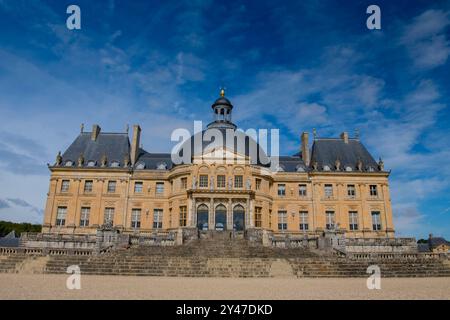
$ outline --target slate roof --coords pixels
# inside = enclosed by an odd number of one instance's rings
[[[100,166],[103,155],[107,156],[108,165],[115,161],[119,162],[121,168],[123,168],[125,156],[130,154],[130,143],[127,133],[106,133],[100,132],[96,140],[91,140],[91,132],[85,132],[80,134],[63,154],[62,157],[62,167],[69,160],[73,162],[73,166],[78,166],[77,160],[82,153],[84,157],[84,167],[87,167],[89,161],[96,161],[96,167]]]
[[[445,244],[449,246],[450,246],[450,242],[441,237],[433,237],[428,240],[431,248],[434,248],[440,245]]]
[[[380,172],[378,164],[359,140],[350,138],[346,144],[343,139],[337,138],[320,138],[314,140],[312,147],[310,151],[311,157],[309,167],[306,166],[301,157],[301,152],[291,156],[279,156],[279,163],[281,170],[287,172],[291,172],[314,171],[313,164],[317,160],[317,171],[324,171],[324,166],[328,165],[331,171],[335,171],[335,162],[338,158],[341,163],[341,171],[344,171],[346,167],[350,167],[353,171],[357,171],[357,161],[361,160],[364,172],[368,172],[370,167],[376,172]],[[91,140],[91,132],[82,132],[63,154],[61,166],[65,166],[65,162],[69,160],[73,162],[73,167],[78,167],[78,159],[82,153],[84,157],[84,167],[89,167],[89,161],[95,161],[95,167],[100,167],[103,156],[106,155],[107,159],[107,166],[111,168],[111,163],[115,161],[119,162],[119,169],[123,168],[125,156],[130,155],[130,141],[127,133],[110,133],[100,132],[96,140]],[[134,169],[141,170],[145,169],[150,170],[160,169],[165,170],[170,170],[175,166],[172,162],[170,153],[151,153],[139,148],[139,154]],[[245,154],[249,156],[249,142],[246,138]],[[203,141],[202,150],[210,145],[211,141]],[[194,154],[193,143],[190,154]],[[187,141],[191,142],[194,137]],[[258,165],[262,165],[259,160]],[[234,147],[236,152],[237,146]],[[205,133],[206,129],[201,134]]]
[[[372,167],[375,172],[380,170],[377,163],[361,142],[357,139],[349,139],[347,144],[343,139],[337,138],[319,138],[314,141],[311,152],[310,170],[315,160],[317,162],[319,171],[322,171],[324,166],[326,165],[330,167],[331,171],[335,171],[335,163],[338,158],[341,164],[341,170],[345,170],[346,167],[350,167],[353,171],[357,171],[357,166],[358,160],[361,160],[363,171],[369,171],[369,167]]]
[[[135,169],[139,170],[139,165],[144,163],[144,169],[157,169],[159,168],[169,170],[175,166],[172,162],[170,153],[150,153],[142,149],[140,149],[139,155],[134,167]]]

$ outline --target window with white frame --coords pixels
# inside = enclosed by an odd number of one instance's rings
[[[61,188],[61,192],[68,192],[70,184],[70,180],[62,180]]]
[[[371,185],[369,186],[370,196],[375,197],[378,195],[377,185]]]
[[[156,185],[156,194],[160,195],[164,194],[164,183],[162,182],[157,182]]]
[[[92,192],[93,188],[93,180],[86,180],[84,186],[84,191],[85,193],[89,193]]]
[[[378,231],[381,230],[381,215],[379,211],[372,211],[372,223],[373,229],[374,231]]]
[[[326,229],[329,230],[334,229],[335,227],[335,212],[333,211],[326,211]]]
[[[199,178],[199,187],[202,188],[207,188],[208,186],[208,175],[200,175]]]
[[[353,198],[356,196],[356,192],[355,185],[351,184],[350,184],[348,185],[347,186],[347,193],[348,197]]]
[[[287,211],[285,210],[279,210],[278,213],[278,230],[285,231],[283,230],[287,230]]]
[[[111,207],[106,207],[104,213],[104,224],[111,225],[113,225],[114,217],[114,213],[115,209]]]
[[[107,192],[110,193],[115,193],[116,189],[116,181],[108,181]]]
[[[161,229],[162,227],[163,209],[154,209],[153,218],[153,228],[156,229]]]
[[[255,186],[256,190],[260,190],[261,188],[261,179],[257,178],[256,178],[255,182]]]
[[[306,184],[299,184],[299,196],[302,197],[306,197],[307,195],[307,188]]]
[[[333,196],[333,185],[331,184],[325,184],[324,187],[325,197],[328,198],[334,197]]]
[[[354,231],[358,230],[358,212],[356,211],[349,211],[349,229],[352,231]]]
[[[67,213],[67,207],[65,207],[61,206],[57,208],[56,222],[56,226],[64,226],[65,224]]]
[[[179,217],[179,223],[180,227],[186,226],[187,222],[187,206],[180,206],[179,208],[180,212]]]
[[[188,178],[185,177],[181,178],[181,188],[182,190],[186,190],[187,188],[187,179]]]
[[[262,227],[262,208],[260,207],[255,207],[255,227]]]
[[[131,220],[131,227],[134,229],[139,229],[141,225],[141,209],[132,209]]]
[[[309,229],[308,216],[308,211],[301,211],[300,210],[299,215],[300,220],[299,229],[303,231],[307,231]]]
[[[243,188],[243,176],[241,175],[235,175],[234,180],[234,187],[237,188]]]
[[[224,175],[217,175],[217,188],[225,188],[226,186],[226,176]]]
[[[90,208],[91,207],[83,207],[81,208],[80,223],[80,227],[85,227],[89,226]]]
[[[143,191],[143,182],[135,182],[134,187],[134,193],[142,193]]]
[[[285,184],[278,184],[278,196],[285,196],[286,192],[286,188]]]

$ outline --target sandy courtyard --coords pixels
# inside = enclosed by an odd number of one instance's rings
[[[391,278],[381,279],[381,290],[367,290],[365,278],[347,279],[298,279],[276,278],[243,279],[235,278],[184,278],[105,276],[81,276],[81,290],[67,290],[66,285],[67,275],[52,275],[0,274],[0,299],[184,299],[322,299],[450,299],[450,278]]]

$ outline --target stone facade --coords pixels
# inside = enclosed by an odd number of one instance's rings
[[[312,148],[308,146],[308,135],[303,133],[299,154],[291,157],[280,157],[280,170],[274,171],[267,167],[252,163],[248,156],[223,148],[221,157],[204,152],[200,155],[193,155],[191,164],[172,165],[169,155],[151,154],[139,148],[141,127],[135,125],[131,144],[128,139],[128,132],[121,134],[102,133],[99,126],[95,126],[92,133],[81,132],[74,144],[63,155],[59,154],[54,165],[49,166],[51,174],[42,233],[55,234],[95,235],[100,227],[109,222],[120,233],[150,235],[156,232],[166,232],[180,228],[218,230],[252,231],[254,235],[263,238],[263,230],[270,232],[271,237],[286,234],[299,238],[318,238],[328,229],[342,233],[347,239],[358,238],[394,238],[394,230],[388,177],[390,172],[384,170],[382,162],[374,164],[373,158],[365,153],[358,137],[350,140],[347,133],[336,139],[320,139],[315,136]],[[223,97],[212,106],[216,113],[216,119],[212,124],[217,127],[224,123],[231,126],[231,103]],[[323,160],[324,148],[329,142],[343,147],[338,156],[327,151],[333,162]],[[121,141],[124,145],[122,154],[115,154],[114,142],[109,150],[104,147],[109,141]],[[218,122],[217,117],[226,108],[227,119]],[[360,160],[358,152],[363,149],[362,157],[369,157],[365,164]],[[354,159],[346,162],[346,149]],[[89,153],[92,148],[97,148],[95,152]],[[233,161],[222,161],[231,157]]]

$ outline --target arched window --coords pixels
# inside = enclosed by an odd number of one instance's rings
[[[73,165],[73,161],[69,160],[65,162],[65,166],[68,167],[74,166]]]
[[[226,216],[227,210],[225,206],[221,204],[219,204],[215,209],[215,230],[221,231],[226,230],[227,221]]]
[[[200,230],[208,230],[208,216],[209,212],[208,207],[204,204],[202,204],[197,207],[197,228]]]
[[[233,229],[237,231],[243,231],[245,228],[245,210],[243,206],[241,205],[236,205],[233,209]]]
[[[120,167],[120,163],[117,161],[112,161],[110,165],[112,167]]]
[[[137,162],[136,169],[140,170],[145,169],[145,163],[141,162],[139,162],[138,164]]]

